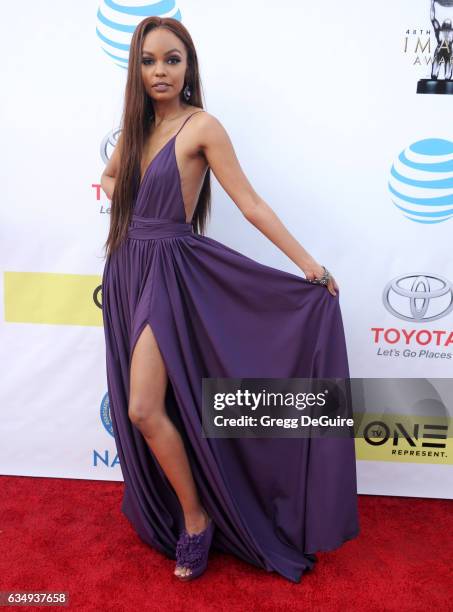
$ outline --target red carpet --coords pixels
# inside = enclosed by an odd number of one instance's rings
[[[292,583],[274,573],[259,570],[233,557],[213,552],[205,575],[191,583],[179,583],[172,574],[174,562],[152,550],[140,541],[120,511],[123,484],[97,481],[0,476],[0,590],[67,591],[71,600],[68,609],[88,611],[183,611],[315,610],[418,611],[451,609],[453,545],[452,530],[452,502],[448,500],[363,496],[359,498],[361,533],[357,539],[346,543],[336,551],[318,554],[319,560],[312,573],[306,573],[299,584]]]

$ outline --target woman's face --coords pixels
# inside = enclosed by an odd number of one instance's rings
[[[150,97],[157,101],[169,100],[179,95],[184,86],[187,67],[187,53],[184,45],[176,35],[164,28],[155,28],[146,34],[143,44],[141,63],[141,70],[144,86]],[[155,86],[160,82],[167,84],[162,86]]]

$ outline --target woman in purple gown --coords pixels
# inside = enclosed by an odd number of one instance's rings
[[[295,582],[317,561],[314,552],[332,550],[359,533],[354,438],[211,438],[201,436],[201,378],[217,377],[260,378],[349,377],[348,362],[337,285],[333,277],[307,253],[249,183],[240,166],[227,133],[219,121],[203,109],[196,51],[187,30],[177,19],[150,17],[138,24],[131,42],[121,136],[100,180],[103,189],[112,202],[102,286],[108,392],[115,439],[125,485],[122,509],[143,542],[177,561],[175,575],[186,580],[200,575],[205,569],[210,546]],[[210,169],[245,217],[300,267],[305,277],[264,265],[203,234],[210,211]]]

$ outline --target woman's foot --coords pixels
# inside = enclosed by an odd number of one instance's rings
[[[189,538],[192,536],[199,535],[206,531],[212,531],[207,529],[212,520],[203,508],[199,514],[185,518],[185,529],[178,542],[179,557],[184,558],[183,546],[187,548],[189,540],[193,540],[191,544],[192,549],[200,548],[199,544],[195,544],[194,540],[200,541],[200,538]],[[188,578],[193,572],[192,568],[188,565],[182,565],[177,563],[174,573],[178,578]],[[199,549],[195,556],[201,559],[202,553]],[[197,562],[192,552],[192,565]],[[212,538],[212,533],[207,535]]]
[[[208,524],[210,519],[208,514],[204,508],[202,508],[200,513],[194,516],[186,517],[185,522],[185,528],[187,532],[191,535],[202,531],[206,528]]]

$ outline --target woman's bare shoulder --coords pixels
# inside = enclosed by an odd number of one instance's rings
[[[196,115],[193,120],[197,120],[195,125],[199,143],[201,147],[213,146],[230,141],[230,138],[227,130],[220,119],[214,114],[206,111]]]
[[[193,109],[190,114],[194,113],[198,113],[198,120],[203,120],[207,121],[211,120],[217,120],[217,117],[216,117],[205,109],[198,107],[192,107]],[[197,112],[199,111],[204,111],[202,112]]]
[[[194,125],[199,133],[208,133],[215,134],[226,130],[217,116],[205,110],[206,109],[199,108],[198,111],[204,111],[202,112],[192,111],[192,113],[196,113],[196,116],[190,121],[194,121]]]

